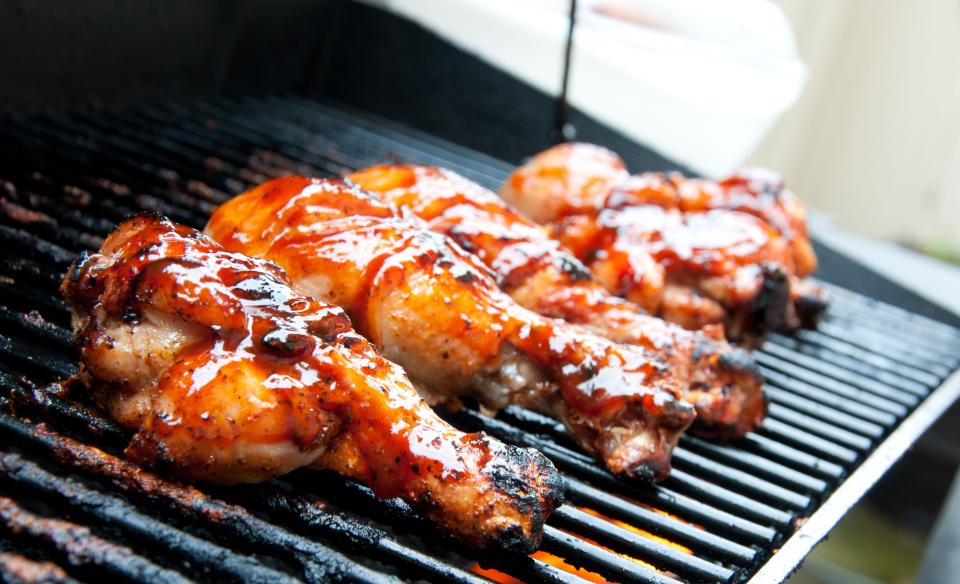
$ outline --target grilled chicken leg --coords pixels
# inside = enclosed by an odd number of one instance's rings
[[[226,251],[203,234],[154,216],[140,216],[121,225],[104,243],[101,251],[76,263],[67,275],[61,290],[74,310],[74,325],[82,352],[81,376],[97,401],[121,425],[136,432],[126,450],[127,456],[146,465],[165,467],[183,477],[220,483],[257,482],[306,466],[329,469],[368,485],[381,497],[401,497],[445,529],[477,547],[499,547],[528,552],[538,547],[545,517],[562,501],[562,480],[550,462],[535,451],[508,446],[481,434],[463,434],[442,421],[420,397],[401,369],[383,357],[353,329],[343,310],[295,292],[283,271],[273,263]]]
[[[598,454],[615,474],[649,480],[661,479],[668,473],[670,456],[680,433],[693,421],[694,409],[677,398],[678,390],[663,363],[639,348],[619,345],[562,322],[548,319],[523,309],[502,292],[480,261],[440,234],[431,231],[416,218],[400,216],[396,209],[366,192],[342,182],[290,177],[267,182],[217,208],[206,231],[229,249],[272,260],[284,267],[300,290],[343,307],[359,329],[411,374],[424,396],[435,403],[470,394],[492,410],[518,403],[559,418],[583,448]]]
[[[548,236],[546,229],[525,218],[493,193],[450,171],[426,166],[375,166],[350,174],[347,178],[358,186],[379,195],[381,199],[422,218],[432,230],[443,233],[474,254],[492,270],[502,289],[521,305],[540,314],[576,323],[618,342],[641,345],[661,358],[682,387],[684,399],[696,407],[697,417],[693,427],[700,434],[730,438],[740,436],[755,428],[762,420],[765,411],[760,377],[748,353],[726,343],[721,327],[713,326],[693,332],[644,313],[636,306],[609,293],[570,252]]]
[[[691,252],[691,243],[715,259],[731,254],[731,242],[738,248],[749,239],[756,241],[760,228],[725,212],[735,212],[754,216],[783,241],[752,245],[751,254],[757,257],[752,278],[741,270],[722,285],[716,280],[717,273],[691,274],[689,262],[678,272],[676,262],[659,261],[665,273],[650,268],[649,244],[619,251],[631,254],[630,263],[642,265],[641,285],[633,282],[638,276],[621,273],[603,262],[593,268],[601,278],[649,307],[654,305],[664,317],[692,327],[722,318],[726,309],[732,336],[755,333],[759,336],[767,329],[788,330],[802,325],[813,326],[826,306],[822,292],[803,278],[816,268],[816,259],[807,233],[805,211],[798,199],[771,173],[756,171],[744,172],[719,182],[685,178],[678,174],[647,173],[630,176],[620,158],[607,149],[587,144],[563,144],[545,151],[515,171],[501,189],[501,195],[540,222],[558,222],[558,230],[566,229],[566,218],[604,215],[604,224],[616,223],[618,230],[631,221],[640,220],[649,228],[641,236],[645,241],[654,240],[676,228],[682,233],[656,245],[659,256],[668,245],[678,246],[667,251],[670,256]],[[645,211],[638,218],[630,208],[639,206],[656,206],[672,212]],[[640,229],[632,225],[628,239],[635,240]],[[689,235],[699,236],[710,230],[712,236],[686,241]],[[687,218],[686,213],[706,213],[709,217]],[[702,277],[710,278],[705,287],[699,285]],[[630,217],[619,219],[614,217],[621,211]],[[600,249],[589,249],[583,252],[593,255]],[[733,230],[748,237],[733,237]],[[578,218],[578,232],[584,221]],[[663,287],[654,285],[665,280]]]

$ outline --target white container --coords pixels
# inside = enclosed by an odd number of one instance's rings
[[[789,23],[774,5],[765,0],[580,0],[569,94],[572,105],[662,154],[707,175],[722,175],[741,164],[776,120],[797,99],[807,73],[798,59]],[[386,6],[430,29],[460,47],[551,95],[559,91],[568,6],[567,0],[386,0]]]

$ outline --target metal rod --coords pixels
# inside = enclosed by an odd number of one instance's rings
[[[562,67],[561,87],[555,104],[554,121],[550,137],[552,142],[556,143],[569,141],[575,138],[576,132],[569,120],[570,108],[568,96],[570,71],[572,62],[572,52],[577,15],[577,0],[569,0],[568,23],[565,39]]]

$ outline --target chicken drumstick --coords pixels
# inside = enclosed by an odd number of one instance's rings
[[[221,483],[258,482],[307,466],[330,469],[370,486],[381,497],[401,497],[447,531],[476,547],[532,551],[541,541],[544,520],[562,500],[562,480],[552,464],[536,451],[507,446],[482,434],[465,434],[449,426],[421,399],[401,368],[385,359],[353,329],[343,310],[293,291],[287,275],[275,264],[226,251],[201,233],[154,216],[139,216],[121,225],[104,243],[99,253],[81,259],[68,272],[61,290],[73,308],[75,329],[82,353],[81,379],[89,386],[95,399],[120,424],[135,433],[125,452],[130,458],[150,466],[165,468],[183,477]]]

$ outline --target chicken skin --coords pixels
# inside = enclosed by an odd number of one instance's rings
[[[514,172],[501,188],[501,196],[541,223],[560,222],[567,217],[598,214],[606,210],[608,220],[613,211],[648,205],[685,213],[712,213],[713,220],[695,219],[699,227],[717,230],[738,229],[756,230],[742,220],[724,217],[726,211],[747,214],[757,218],[784,242],[765,247],[776,254],[764,257],[758,268],[759,279],[740,274],[740,285],[752,280],[753,286],[737,288],[741,296],[732,298],[727,294],[715,295],[716,279],[705,288],[691,287],[689,274],[677,277],[667,269],[665,286],[657,288],[661,275],[645,276],[640,287],[628,280],[621,284],[649,305],[657,305],[663,317],[694,327],[726,317],[733,337],[754,332],[760,337],[766,329],[788,330],[801,326],[814,326],[827,305],[824,294],[811,282],[802,279],[816,269],[816,258],[807,233],[805,209],[799,199],[783,186],[782,179],[772,172],[757,170],[744,171],[721,181],[685,178],[678,173],[644,173],[630,176],[621,158],[605,148],[587,144],[570,143],[557,146],[539,154]],[[678,221],[672,213],[658,214],[651,210],[645,217],[665,226]],[[650,262],[648,254],[636,251],[632,263]],[[728,253],[721,245],[710,245],[712,255]],[[618,278],[606,265],[602,280]],[[786,247],[786,258],[778,256],[781,247]],[[674,238],[674,242],[683,243],[684,238]]]
[[[431,229],[445,235],[476,255],[494,274],[502,289],[522,306],[540,314],[578,324],[615,341],[643,346],[664,361],[683,391],[683,398],[697,409],[693,430],[700,434],[733,439],[752,430],[762,421],[765,411],[761,379],[748,353],[726,344],[721,327],[713,326],[694,332],[643,313],[638,307],[609,293],[570,252],[549,237],[545,229],[526,218],[493,193],[448,170],[423,166],[393,166],[374,166],[349,174],[348,180],[424,220]]]
[[[645,480],[660,480],[668,474],[671,454],[680,433],[692,423],[694,410],[678,398],[678,390],[663,363],[638,347],[622,346],[560,321],[544,318],[517,305],[501,291],[481,261],[415,218],[402,216],[394,207],[346,182],[290,177],[270,181],[222,205],[213,214],[206,231],[227,248],[280,263],[301,291],[345,308],[358,329],[407,370],[429,402],[438,403],[469,394],[491,410],[518,403],[560,419],[583,448],[598,455],[615,474]]]
[[[533,551],[541,540],[544,520],[562,501],[563,481],[551,463],[536,451],[505,445],[483,434],[465,434],[445,423],[421,398],[400,367],[385,359],[369,342],[355,332],[342,309],[295,292],[286,274],[273,263],[227,251],[203,234],[156,216],[139,216],[121,225],[104,243],[99,253],[82,258],[69,270],[61,289],[73,309],[75,330],[82,354],[81,377],[100,406],[123,427],[135,432],[125,452],[130,459],[189,478],[224,484],[263,481],[302,467],[329,469],[368,485],[381,497],[401,497],[443,529],[475,547]]]

